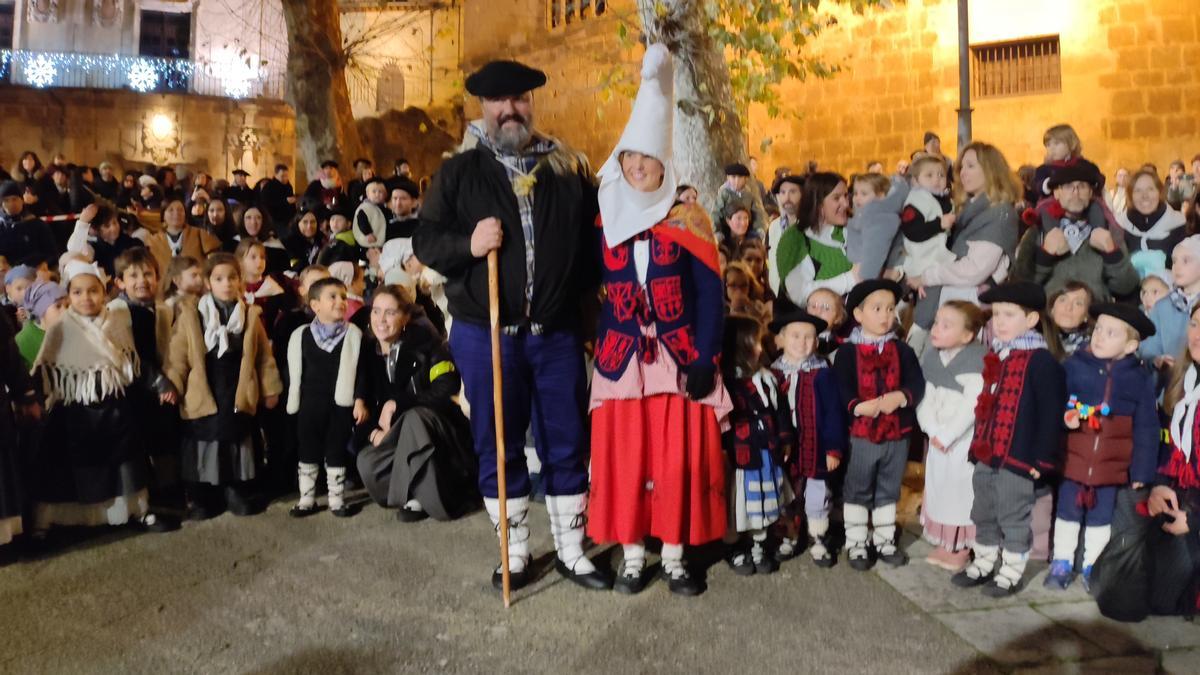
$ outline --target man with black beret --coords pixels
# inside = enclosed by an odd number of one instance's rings
[[[1051,567],[1043,585],[1049,588],[1066,589],[1073,579],[1077,548],[1082,544],[1081,577],[1085,590],[1089,590],[1092,567],[1109,539],[1117,491],[1127,486],[1137,489],[1153,482],[1157,473],[1160,426],[1156,406],[1155,377],[1136,356],[1140,341],[1155,334],[1155,326],[1135,305],[1098,303],[1088,309],[1096,320],[1089,349],[1077,350],[1064,364],[1068,399],[1063,421],[1069,431],[1063,481],[1059,487]]]
[[[1072,280],[1086,284],[1098,301],[1127,296],[1137,291],[1140,279],[1131,261],[1120,230],[1109,225],[1101,199],[1094,199],[1103,180],[1097,168],[1089,162],[1079,162],[1058,169],[1048,181],[1053,197],[1038,208],[1040,227],[1030,229],[1019,243],[1013,273],[1014,277],[1040,283],[1051,296]]]
[[[57,264],[58,250],[50,230],[46,225],[25,209],[24,188],[18,183],[10,180],[0,183],[0,255],[4,256],[12,267],[23,264],[36,268],[43,263],[52,268]]]
[[[258,201],[255,192],[248,184],[248,179],[249,173],[243,169],[238,168],[232,171],[233,179],[233,184],[224,191],[223,195],[226,200],[232,200],[247,207],[256,205]]]
[[[725,167],[726,182],[720,187],[711,216],[714,229],[724,222],[724,216],[728,207],[731,203],[739,203],[752,205],[751,216],[752,220],[751,227],[761,232],[767,225],[768,221],[760,200],[756,200],[750,184],[752,179],[750,170],[742,163],[731,163]]]
[[[530,476],[522,450],[531,420],[559,562],[558,571],[576,583],[593,588],[611,585],[585,556],[575,556],[573,542],[582,538],[588,487],[588,436],[584,421],[587,393],[580,329],[582,307],[598,290],[597,190],[586,160],[560,142],[535,131],[533,91],[546,83],[545,73],[514,61],[491,61],[465,80],[467,91],[479,99],[483,119],[467,127],[476,144],[443,163],[424,199],[413,244],[416,257],[447,278],[446,291],[454,321],[449,343],[471,407],[471,422],[479,465],[479,486],[493,524],[499,521],[489,322],[487,255],[498,251],[506,445],[510,567],[514,589],[531,580],[528,517]],[[491,578],[500,587],[499,569]]]
[[[908,454],[909,438],[915,429],[915,410],[924,395],[925,382],[916,353],[895,333],[896,307],[904,292],[899,284],[886,278],[860,282],[849,292],[846,307],[858,323],[847,343],[839,347],[834,363],[844,411],[850,419],[850,450],[843,487],[845,534],[849,565],[860,572],[873,566],[872,549],[878,558],[893,566],[906,565],[908,556],[898,546],[896,521],[897,505]]]
[[[804,178],[798,176],[785,174],[777,178],[772,188],[779,211],[779,217],[770,223],[767,237],[769,283],[774,294],[778,297],[785,295],[780,289],[782,281],[779,276],[777,261],[778,250],[777,245],[786,231],[798,224],[799,205],[803,191]]]

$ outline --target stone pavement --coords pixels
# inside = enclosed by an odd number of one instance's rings
[[[774,576],[739,578],[707,548],[709,590],[699,598],[672,597],[660,581],[633,598],[576,588],[555,574],[544,508],[536,504],[531,512],[532,544],[545,574],[506,611],[487,580],[497,551],[492,527],[482,512],[452,523],[397,524],[391,512],[371,506],[347,521],[322,513],[303,521],[287,517],[288,502],[277,502],[263,515],[241,519],[226,515],[163,535],[93,534],[51,557],[0,569],[0,673],[297,673],[346,674],[428,672],[473,673],[945,673],[1200,672],[1200,627],[1173,618],[1128,625],[1102,619],[1080,589],[1055,594],[1042,589],[1040,575],[1017,597],[999,602],[950,586],[947,574],[921,561],[929,548],[906,531],[911,565],[859,574],[841,562],[831,570],[819,570],[805,557],[786,563]],[[611,564],[620,554],[604,549],[592,551],[601,564]],[[908,490],[902,507],[911,517],[917,496]]]
[[[916,516],[922,477],[919,464],[910,463],[900,508],[905,524],[903,539],[912,562],[902,568],[876,567],[878,575],[923,611],[931,615],[1004,670],[1022,673],[1200,673],[1200,624],[1173,617],[1152,617],[1140,623],[1123,623],[1104,618],[1077,579],[1066,592],[1049,590],[1041,586],[1048,567],[1047,563],[1030,563],[1024,588],[1013,597],[1000,600],[989,599],[977,589],[961,589],[950,584],[950,573],[923,562],[932,547],[919,538],[920,530]]]

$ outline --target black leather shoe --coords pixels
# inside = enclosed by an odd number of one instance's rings
[[[739,576],[749,576],[755,574],[756,567],[748,551],[738,550],[729,555],[727,562],[733,572]]]
[[[762,559],[754,562],[754,566],[755,574],[771,574],[775,572],[779,569],[779,562],[773,557],[769,555],[765,555]]]
[[[866,571],[871,569],[875,563],[869,552],[865,557],[848,557],[848,563],[853,570],[860,571]]]
[[[1016,594],[1020,589],[1020,583],[1005,587],[1000,586],[994,577],[982,590],[983,595],[995,599],[1004,598]]]
[[[603,572],[598,569],[592,572],[584,574],[576,573],[566,566],[562,560],[556,558],[556,569],[561,575],[579,586],[592,590],[608,590],[612,588],[613,582],[609,575]]]
[[[422,510],[415,510],[402,507],[396,510],[395,517],[397,521],[405,523],[412,523],[422,521],[428,518],[428,513]]]
[[[236,486],[230,486],[225,488],[224,494],[228,511],[236,516],[245,516],[254,515],[260,513],[264,510],[258,499],[244,488]]]
[[[910,561],[906,553],[897,547],[892,551],[888,553],[880,555],[880,559],[884,562],[893,567],[900,567],[905,565]]]
[[[357,508],[350,504],[345,504],[338,508],[329,510],[335,517],[342,518],[348,518],[354,516],[357,512]]]
[[[973,577],[967,574],[966,569],[957,573],[951,577],[952,584],[961,588],[971,588],[983,585],[989,582],[993,575],[986,575],[979,577]]]
[[[616,592],[627,595],[634,595],[640,593],[648,584],[651,577],[643,566],[636,575],[626,575],[623,572],[617,575],[613,584],[613,588]]]
[[[141,518],[130,521],[129,525],[136,530],[143,532],[160,533],[170,532],[180,529],[180,522],[177,517],[160,514],[149,513]]]
[[[665,568],[661,571],[661,577],[667,581],[670,592],[678,595],[687,596],[697,596],[703,593],[706,589],[703,582],[691,576],[685,568],[681,568],[673,574],[667,572]]]
[[[303,507],[298,504],[292,507],[289,511],[289,516],[296,518],[304,518],[315,514],[320,511],[320,507],[315,504],[309,507]]]
[[[510,590],[518,590],[526,586],[532,579],[531,571],[528,564],[526,568],[519,572],[510,571]],[[491,580],[493,587],[499,591],[503,591],[503,581],[501,569],[497,568],[493,573]]]

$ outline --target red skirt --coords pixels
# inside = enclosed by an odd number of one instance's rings
[[[592,474],[587,532],[597,542],[639,543],[648,535],[667,543],[697,545],[721,538],[726,530],[725,467],[720,430],[713,408],[677,394],[660,394],[640,399],[604,401],[591,415]]]

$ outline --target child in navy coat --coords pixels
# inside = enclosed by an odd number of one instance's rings
[[[1061,463],[1062,418],[1060,405],[1066,400],[1064,371],[1050,351],[1040,327],[1047,302],[1042,286],[1031,282],[1016,282],[996,286],[980,296],[980,301],[992,305],[992,351],[984,358],[983,389],[976,403],[976,425],[970,453],[975,466],[972,482],[975,495],[970,517],[976,528],[973,561],[951,579],[955,585],[963,588],[986,585],[983,594],[997,598],[1016,593],[1021,581],[1032,544],[1031,516],[1035,499],[1035,480],[1055,472]]]
[[[1090,312],[1097,319],[1090,348],[1078,351],[1065,362],[1068,404],[1063,420],[1069,430],[1064,478],[1059,489],[1052,564],[1044,586],[1064,590],[1071,582],[1081,526],[1083,530],[1082,579],[1087,590],[1093,565],[1109,539],[1117,490],[1131,483],[1135,489],[1154,482],[1159,444],[1159,428],[1153,375],[1134,356],[1140,341],[1155,334],[1154,324],[1133,305],[1095,304]]]

